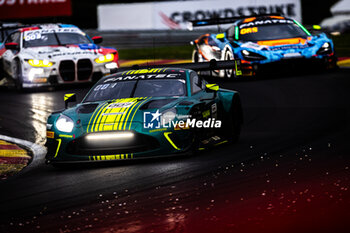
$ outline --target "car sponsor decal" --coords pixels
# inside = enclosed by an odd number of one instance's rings
[[[138,98],[132,98],[118,99],[111,103],[104,103],[101,107],[97,108],[90,119],[89,124],[87,128],[87,132],[107,131],[116,130],[126,130],[128,126],[131,128],[131,124],[136,113],[138,109],[145,101],[150,99],[145,97]]]
[[[42,29],[32,30],[24,31],[24,36],[35,34],[39,33],[40,34],[59,33],[78,33],[84,35],[86,34],[80,30],[80,29],[72,27],[73,28],[60,28]]]
[[[240,30],[240,34],[242,35],[247,34],[257,33],[258,31],[258,27],[252,27],[250,28],[244,28]]]
[[[282,50],[297,49],[304,49],[310,47],[310,45],[309,44],[306,44],[302,45],[290,45],[282,46],[271,48],[270,49],[271,51]]]
[[[108,109],[113,108],[123,108],[123,107],[127,108],[131,107],[134,103],[135,102],[123,102],[119,103],[114,103],[110,105],[107,107]]]
[[[25,41],[40,40],[42,38],[41,31],[39,30],[35,30],[37,31],[25,31],[24,34],[24,39]]]
[[[173,73],[169,74],[154,74],[136,75],[132,75],[116,77],[112,77],[105,80],[104,83],[111,83],[119,81],[127,81],[145,79],[170,79],[181,78],[182,74],[180,73]]]
[[[247,23],[244,23],[240,25],[239,26],[240,29],[248,27],[260,26],[261,25],[279,24],[294,24],[294,22],[293,20],[283,19],[268,19],[266,20],[258,20]]]

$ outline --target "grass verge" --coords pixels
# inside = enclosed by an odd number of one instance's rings
[[[126,49],[120,49],[119,52],[120,58],[124,60],[147,59],[191,59],[193,48],[193,46],[189,45],[182,46],[174,46],[162,47],[148,48]],[[339,36],[333,36],[332,38],[335,44],[336,55],[339,57],[350,57],[350,33]]]
[[[120,58],[124,60],[145,59],[151,59],[149,60],[158,59],[191,59],[192,54],[193,46],[189,45],[184,45],[186,46],[176,46],[162,47],[148,48],[126,49],[121,49],[119,50],[119,54]]]

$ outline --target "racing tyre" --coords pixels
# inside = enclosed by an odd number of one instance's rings
[[[233,69],[226,69],[228,70],[224,70],[224,74],[225,78],[230,79],[235,77],[235,70]],[[226,50],[225,55],[225,61],[235,60],[234,59],[234,57],[231,51],[230,50]]]
[[[23,89],[23,79],[21,66],[20,61],[17,60],[13,68],[14,68],[13,73],[15,75],[14,79],[15,77],[15,84],[16,88],[18,91],[22,91]]]
[[[200,62],[200,55],[197,49],[194,49],[192,53],[192,62],[196,63],[199,62]],[[199,74],[197,75],[201,75],[201,72],[200,71],[196,72]]]
[[[230,142],[237,142],[239,138],[243,121],[243,115],[241,103],[239,97],[234,97],[230,111],[228,115],[229,115],[228,119],[226,120],[226,124],[223,125],[224,135]]]
[[[192,55],[192,61],[195,63],[199,62],[199,53],[197,49],[194,49]]]

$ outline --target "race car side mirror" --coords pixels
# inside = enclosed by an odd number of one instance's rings
[[[222,40],[226,37],[225,34],[226,33],[219,33],[221,34],[217,34],[216,37],[217,39]]]
[[[19,44],[18,43],[10,42],[11,43],[6,43],[5,46],[6,49],[11,50],[19,50]]]
[[[95,44],[99,44],[103,42],[103,37],[99,36],[94,36],[92,39]]]
[[[206,91],[209,92],[215,92],[219,91],[219,86],[216,84],[206,84]]]
[[[69,103],[72,102],[76,102],[76,95],[75,93],[71,93],[69,94],[65,94],[64,99],[65,105],[66,110],[67,108]]]

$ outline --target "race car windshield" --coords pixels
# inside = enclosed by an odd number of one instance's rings
[[[34,34],[29,34],[25,36],[23,42],[23,46],[26,48],[30,47],[47,46],[59,45],[78,44],[88,44],[92,42],[85,36],[81,34],[77,33],[47,33],[43,34],[39,33],[32,33]]]
[[[103,83],[97,85],[90,91],[86,97],[83,102],[92,102],[112,100],[117,99],[137,97],[178,97],[186,95],[186,88],[184,79],[165,79],[157,80],[154,79],[150,80],[144,80],[124,81],[120,81],[103,84]]]
[[[307,34],[298,26],[294,24],[275,24],[273,25],[266,25],[240,29],[240,39],[244,41],[254,41],[254,42],[266,40],[270,40],[285,39],[299,37],[306,38]]]

